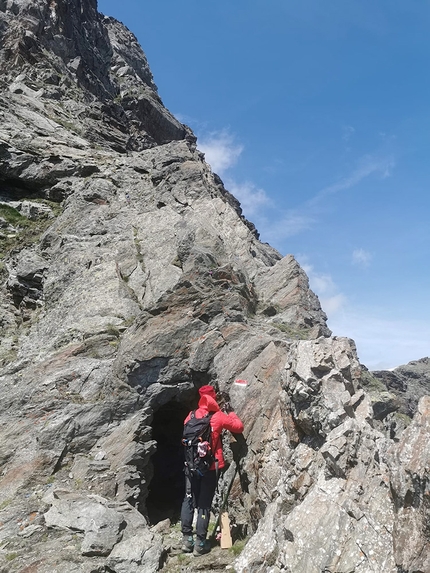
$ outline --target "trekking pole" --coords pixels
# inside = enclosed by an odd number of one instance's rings
[[[243,434],[233,434],[236,441],[235,445],[239,446],[237,447],[232,447],[234,463],[235,463],[235,467],[233,475],[228,485],[227,489],[220,505],[220,509],[215,523],[214,528],[210,537],[212,543],[216,537],[217,529],[220,523],[222,514],[225,513],[226,508],[229,496],[231,489],[238,473],[240,478],[241,484],[242,489],[243,487],[243,482],[240,469],[240,453],[239,448],[247,445]],[[228,520],[228,513],[227,518]]]
[[[225,494],[220,505],[219,513],[218,513],[216,521],[214,525],[214,528],[211,534],[210,539],[211,543],[214,541],[217,533],[217,530],[221,520],[221,516],[224,512],[225,508],[226,508],[229,495],[234,481],[238,472],[238,465],[236,461],[234,473],[230,481]]]

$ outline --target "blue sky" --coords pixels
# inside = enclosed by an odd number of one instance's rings
[[[293,253],[308,274],[312,289],[318,294],[334,334],[354,338],[361,362],[371,369],[390,368],[430,354],[430,196],[429,192],[430,172],[430,3],[423,0],[182,0],[98,0],[99,10],[122,21],[138,38],[146,54],[163,102],[179,119],[190,126],[198,137],[198,146],[229,189],[240,200],[246,216],[256,224],[262,238],[284,254]]]

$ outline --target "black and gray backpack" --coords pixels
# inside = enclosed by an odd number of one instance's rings
[[[188,422],[184,425],[184,429],[182,442],[184,446],[185,466],[185,473],[190,478],[197,476],[200,477],[206,473],[214,462],[214,458],[212,450],[211,427],[210,423],[213,413],[209,413],[201,418],[195,418],[195,411],[193,411]]]

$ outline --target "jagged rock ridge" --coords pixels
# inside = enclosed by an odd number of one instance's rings
[[[224,478],[225,485],[234,477],[229,509],[237,530],[252,537],[235,565],[236,571],[357,572],[419,573],[429,569],[428,534],[429,403],[424,396],[409,428],[391,440],[384,427],[384,416],[375,416],[375,400],[364,390],[369,374],[359,365],[353,341],[330,336],[318,299],[309,288],[306,275],[291,255],[283,257],[268,245],[260,242],[254,226],[242,217],[239,204],[205,162],[191,131],[180,123],[162,106],[145,57],[132,34],[120,23],[97,13],[96,1],[0,0],[0,245],[3,256],[0,361],[0,563],[1,571],[47,573],[56,568],[74,573],[158,571],[171,548],[152,525],[164,517],[175,518],[182,491],[179,437],[183,416],[195,402],[197,387],[208,382],[231,394],[232,403],[245,423],[244,441],[231,446],[231,465]],[[236,377],[248,380],[246,391],[232,384]]]
[[[400,366],[390,371],[374,371],[373,376],[380,380],[389,392],[393,393],[397,397],[398,403],[398,411],[402,414],[411,417],[416,413],[419,400],[422,397],[430,394],[430,358],[426,357],[421,359],[412,361],[405,365]]]

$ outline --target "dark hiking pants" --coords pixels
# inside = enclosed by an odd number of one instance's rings
[[[217,479],[216,470],[210,470],[203,476],[190,479],[186,476],[186,494],[182,504],[181,513],[181,523],[183,535],[192,535],[193,531],[192,526],[194,513],[194,509],[198,509],[196,528],[197,537],[201,540],[206,540],[209,523],[211,506],[216,487]]]

